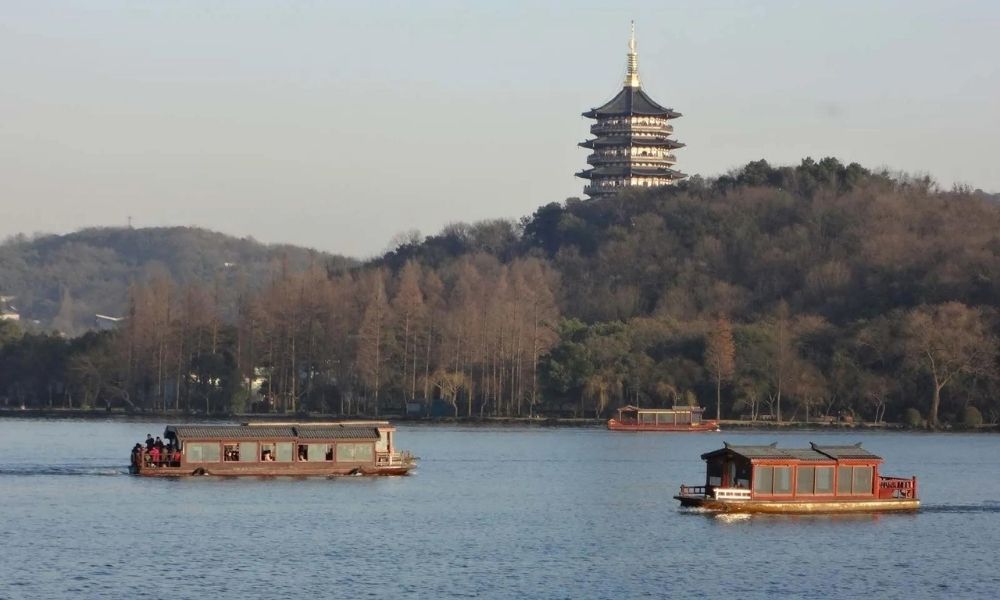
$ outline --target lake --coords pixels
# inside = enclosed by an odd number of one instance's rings
[[[0,598],[559,598],[994,598],[1000,585],[1000,436],[847,431],[827,432],[732,432],[697,434],[626,434],[597,429],[400,425],[396,444],[421,458],[412,477],[313,479],[149,479],[126,475],[130,447],[148,434],[163,435],[163,422],[0,419]],[[716,516],[680,510],[673,496],[681,483],[702,484],[705,472],[699,454],[721,447],[723,440],[739,444],[776,442],[785,447],[863,442],[866,448],[886,458],[884,474],[918,477],[923,508],[916,514],[847,516]]]

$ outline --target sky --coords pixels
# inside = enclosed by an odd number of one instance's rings
[[[655,100],[684,114],[674,122],[680,170],[712,177],[761,157],[774,164],[796,164],[804,157],[834,156],[846,162],[931,176],[947,188],[956,183],[1000,192],[1000,173],[990,146],[1000,138],[1000,1],[755,1],[494,1],[154,0],[0,1],[0,239],[18,233],[63,233],[90,226],[198,226],[264,241],[297,244],[362,258],[380,254],[402,232],[436,233],[448,223],[528,216],[539,206],[582,195],[587,152],[575,144],[588,138],[590,122],[579,114],[610,99],[622,88],[630,20],[635,20],[642,86]]]

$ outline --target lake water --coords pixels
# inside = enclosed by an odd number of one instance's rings
[[[996,598],[1000,584],[1000,435],[836,432],[673,434],[622,434],[599,429],[500,428],[402,425],[396,441],[422,459],[412,477],[315,479],[145,479],[126,475],[129,448],[148,433],[162,434],[163,423],[0,419],[0,598],[662,598]],[[886,458],[885,474],[918,477],[924,507],[917,514],[839,517],[714,516],[680,510],[672,497],[681,483],[701,484],[704,470],[699,454],[721,447],[723,440],[741,444],[778,442],[783,446],[863,442],[866,448]]]

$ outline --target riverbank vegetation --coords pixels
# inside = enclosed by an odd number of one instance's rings
[[[300,266],[276,259],[262,284],[176,279],[153,268],[128,286],[126,318],[118,329],[71,338],[45,333],[23,333],[12,322],[0,322],[0,402],[10,406],[103,406],[212,413],[246,412],[380,414],[411,411],[459,416],[605,416],[624,403],[652,406],[697,403],[723,418],[771,421],[849,419],[924,424],[996,422],[1000,419],[997,340],[1000,299],[1000,206],[990,197],[964,189],[940,190],[928,179],[876,173],[831,159],[806,160],[796,167],[775,168],[760,160],[715,180],[692,179],[676,187],[626,192],[612,198],[549,204],[519,222],[500,221],[451,225],[435,236],[407,238],[393,250],[365,265],[319,259]]]

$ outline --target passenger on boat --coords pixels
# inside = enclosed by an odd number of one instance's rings
[[[131,462],[133,466],[139,466],[141,461],[143,451],[143,447],[140,443],[136,443],[132,450],[131,457]]]
[[[146,449],[147,451],[152,450],[153,446],[154,448],[155,443],[154,439],[151,434],[147,434],[147,437],[145,441]]]
[[[150,450],[149,449],[149,454],[151,461],[154,466],[157,466],[160,460],[160,449],[155,446]]]
[[[178,448],[174,448],[170,455],[171,459],[171,465],[169,466],[179,467],[181,459],[181,453]]]
[[[264,450],[262,454],[262,460],[265,462],[272,462],[275,460],[274,459],[270,450]]]
[[[164,448],[164,444],[160,437],[158,435],[155,439],[154,445],[160,452],[162,455]]]

